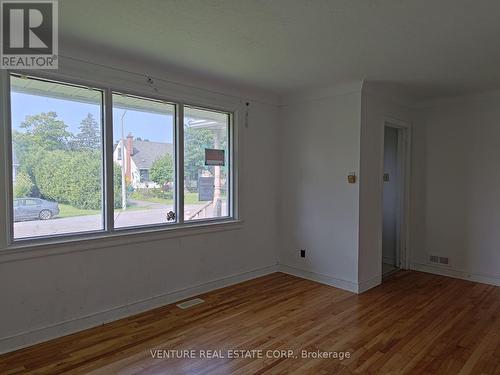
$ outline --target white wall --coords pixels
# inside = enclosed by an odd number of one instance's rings
[[[418,269],[486,282],[500,285],[500,254],[499,250],[500,236],[499,226],[500,220],[500,91],[452,99],[435,101],[420,109],[420,118],[424,131],[416,142],[416,147],[419,178],[414,182],[417,195],[416,206],[421,207],[416,228],[417,233],[412,253],[412,267]],[[451,267],[435,267],[427,263],[429,253],[450,257]]]
[[[0,299],[2,303],[0,325],[0,353],[111,320],[173,301],[186,296],[275,270],[277,261],[276,244],[277,164],[276,159],[278,110],[272,103],[266,104],[268,97],[235,97],[235,90],[228,96],[203,89],[195,89],[159,82],[159,93],[215,104],[227,101],[244,109],[245,100],[250,101],[249,127],[244,126],[244,113],[239,113],[238,129],[240,137],[239,152],[240,161],[239,178],[240,210],[244,223],[223,227],[216,231],[191,230],[189,236],[167,237],[158,234],[135,236],[127,240],[111,239],[59,246],[46,246],[40,249],[0,250]],[[136,90],[141,89],[154,95],[155,91],[146,85],[144,76],[135,76],[113,69],[90,65],[76,64],[62,60],[60,64],[62,74],[75,75],[84,79],[115,79],[121,84]],[[0,175],[5,176],[4,152],[0,156]],[[5,247],[5,234],[1,230],[0,247]],[[0,183],[0,194],[4,194],[5,183]],[[4,202],[0,202],[0,208],[4,209]],[[0,224],[4,225],[4,218],[0,218]]]
[[[359,246],[359,277],[360,291],[366,290],[381,283],[382,261],[382,220],[383,198],[383,145],[385,120],[393,120],[411,124],[413,133],[419,127],[414,120],[414,112],[406,98],[399,96],[395,98],[389,95],[377,83],[365,82],[363,86],[362,105],[361,145],[360,168],[360,192]],[[412,169],[412,180],[414,178]]]
[[[281,109],[280,166],[280,206],[279,213],[280,247],[279,262],[283,270],[356,292],[362,292],[381,283],[382,263],[382,180],[384,125],[386,119],[391,119],[411,123],[413,119],[413,113],[406,99],[392,98],[378,84],[366,82],[361,85],[352,84],[288,97]],[[347,175],[354,171],[359,178],[355,185],[347,184]],[[306,249],[306,259],[300,257],[299,249]]]
[[[2,305],[0,324],[0,352],[6,351],[171,302],[183,297],[278,269],[356,292],[363,291],[380,283],[382,251],[382,175],[384,120],[391,119],[412,123],[411,212],[409,246],[413,268],[496,283],[500,280],[499,233],[500,145],[500,93],[437,102],[414,111],[406,102],[382,94],[376,84],[356,83],[287,97],[279,110],[270,94],[242,91],[233,87],[213,87],[203,83],[197,88],[178,85],[169,80],[163,81],[159,93],[212,104],[227,102],[244,110],[244,101],[251,101],[248,128],[243,125],[244,113],[240,111],[240,204],[244,222],[208,232],[203,230],[183,232],[173,237],[156,234],[137,236],[128,241],[109,239],[83,244],[0,252],[0,298]],[[132,89],[156,92],[152,87],[145,86],[144,65],[127,60],[127,71],[140,70],[138,76],[116,69],[81,63],[63,65],[63,74],[113,79]],[[439,269],[427,266],[427,252],[451,257],[452,267]],[[359,178],[356,184],[347,184],[347,175],[354,171]],[[0,176],[6,176],[3,152],[0,156]],[[0,247],[5,247],[5,234],[0,231]],[[154,76],[162,76],[161,68],[154,67]],[[299,249],[306,249],[306,259],[300,258]],[[5,202],[0,201],[0,210],[5,210]],[[0,225],[4,225],[5,218],[0,216]],[[5,193],[1,183],[0,196]]]
[[[329,91],[308,93],[303,96],[287,98],[286,104],[281,107],[280,154],[280,187],[279,202],[280,254],[279,259],[281,266],[286,271],[318,280],[353,291],[357,291],[358,277],[358,206],[359,184],[348,184],[347,177],[350,172],[359,173],[360,138],[361,84],[352,84]],[[300,249],[306,249],[306,258],[300,258]]]

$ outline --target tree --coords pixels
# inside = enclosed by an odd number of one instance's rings
[[[99,150],[101,145],[101,141],[100,126],[91,113],[88,113],[85,119],[82,120],[79,129],[79,134],[74,138],[73,143],[73,147],[77,150]]]
[[[213,148],[214,141],[213,132],[209,129],[186,127],[184,132],[185,140],[185,158],[184,162],[185,178],[189,180],[197,180],[199,171],[205,168],[205,148]]]
[[[185,134],[185,158],[184,162],[185,180],[185,186],[189,189],[197,185],[197,181],[201,171],[205,170],[214,173],[214,166],[205,166],[205,148],[214,148],[214,130],[212,129],[191,127],[185,127],[184,136]],[[223,136],[220,142],[219,149],[226,149],[227,143],[227,137]],[[225,168],[221,168],[221,175],[224,179],[226,172]]]
[[[20,127],[25,131],[13,131],[13,147],[20,165],[14,188],[15,197],[28,196],[38,196],[83,209],[102,209],[102,158],[100,148],[99,126],[90,113],[82,122],[79,135],[75,137],[69,132],[63,121],[58,120],[56,112],[49,112],[27,117]],[[114,201],[115,208],[121,208],[121,179],[120,166],[115,165],[113,176],[114,180]],[[73,141],[70,146],[71,137]]]
[[[13,189],[14,196],[17,198],[25,197],[30,196],[34,187],[34,185],[29,175],[25,172],[19,172],[16,177],[16,181],[14,182]]]
[[[152,166],[150,172],[150,176],[151,180],[160,186],[164,186],[164,184],[172,182],[174,177],[174,173],[172,156],[168,153],[163,156],[155,161]]]
[[[25,121],[21,123],[20,128],[25,130],[25,133],[18,138],[23,138],[24,142],[30,143],[44,150],[50,150],[48,151],[66,149],[68,145],[68,140],[72,134],[67,131],[67,125],[61,120],[57,119],[57,114],[54,112],[48,112],[26,117]]]

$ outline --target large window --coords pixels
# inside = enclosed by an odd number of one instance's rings
[[[184,196],[184,217],[186,221],[227,217],[230,211],[228,196],[230,181],[228,152],[229,146],[230,116],[225,113],[189,107],[185,107],[184,118],[184,179],[185,183]]]
[[[175,128],[175,106],[163,102],[119,94],[113,94],[113,140],[116,149],[113,156],[115,175],[114,183],[115,189],[115,207],[120,209],[115,211],[115,227],[119,228],[176,222],[172,213],[175,213],[175,152],[174,144]]]
[[[110,93],[106,87],[94,88],[74,84],[12,74],[10,78],[11,158],[11,241],[90,233],[149,227],[175,227],[187,222],[233,218],[232,197],[232,117],[230,113],[165,101],[152,97],[141,97],[122,92]]]
[[[104,230],[103,211],[103,162],[102,121],[103,91],[71,85],[11,76],[11,91],[12,176],[14,180],[12,185],[13,201],[13,238],[18,239],[32,237],[57,235]]]

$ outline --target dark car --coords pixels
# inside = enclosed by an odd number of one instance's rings
[[[52,202],[45,200],[37,198],[19,198],[14,200],[14,221],[30,220],[34,220],[38,219],[43,220],[48,220],[58,215],[60,210],[57,202]]]

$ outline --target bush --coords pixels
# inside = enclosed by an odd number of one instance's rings
[[[101,158],[99,152],[79,151],[70,151],[57,150],[53,151],[47,151],[40,154],[40,158],[33,168],[33,172],[36,183],[42,196],[47,199],[70,205],[77,208],[84,209],[100,209],[102,204]]]
[[[77,208],[98,210],[102,208],[102,199],[103,183],[101,173],[101,168],[102,164],[100,152],[92,151],[70,151],[56,150],[39,153],[39,158],[37,162],[33,167],[33,174],[36,185],[42,197],[51,200],[70,205]],[[121,174],[119,167],[114,169],[114,203],[116,209],[121,207]]]
[[[27,173],[23,172],[19,172],[16,177],[16,180],[13,186],[13,188],[14,196],[17,198],[30,196],[32,192],[34,185],[30,177]]]
[[[151,180],[160,186],[173,181],[174,173],[172,156],[169,154],[165,154],[164,156],[154,161],[154,162],[151,168],[150,174]]]
[[[122,195],[121,188],[122,184],[121,173],[121,166],[115,162],[113,171],[114,171],[114,207],[115,209],[120,208],[122,208]]]
[[[172,190],[165,190],[158,188],[138,188],[132,193],[131,197],[136,200],[143,200],[147,201],[153,198],[159,198],[168,200],[173,199],[174,193]]]

